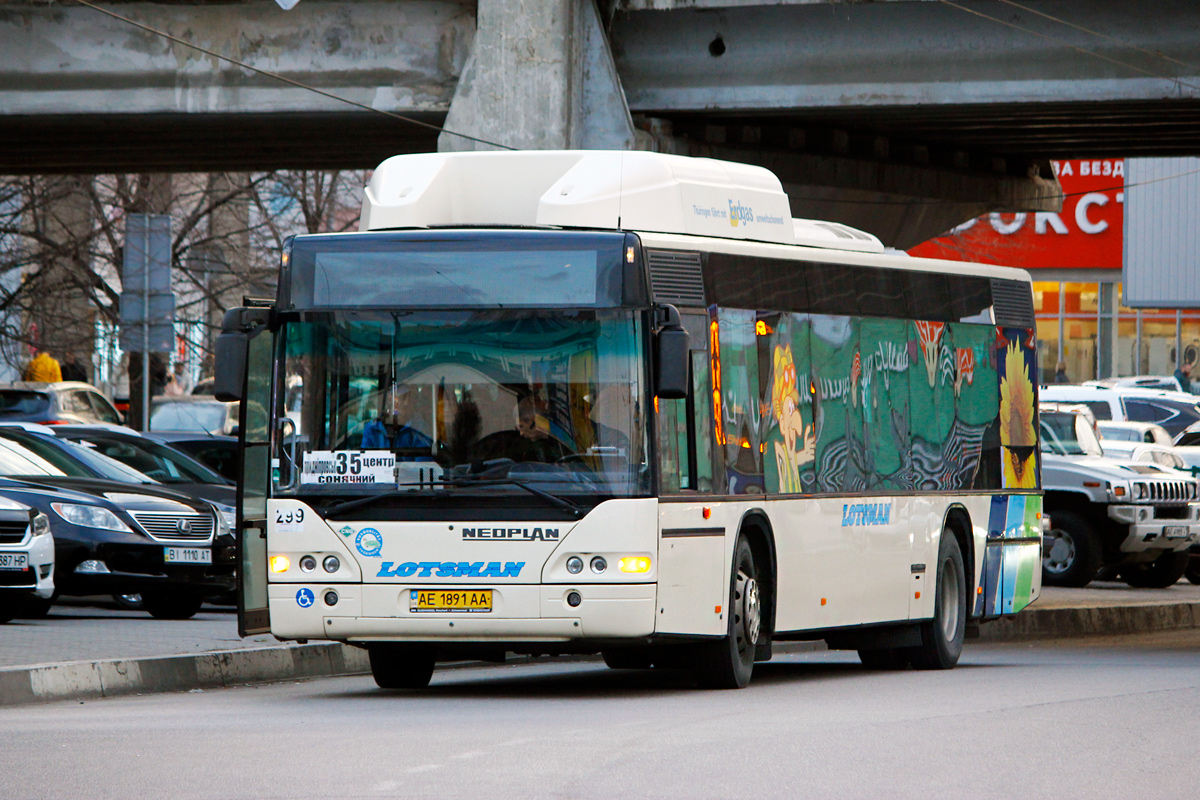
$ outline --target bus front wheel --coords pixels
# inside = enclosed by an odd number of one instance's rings
[[[744,536],[739,536],[734,552],[727,612],[727,634],[721,640],[703,645],[699,666],[699,675],[702,685],[711,688],[744,688],[749,682],[753,670],[756,648],[761,630],[763,615],[758,574],[750,544]]]
[[[943,530],[939,547],[933,619],[920,626],[921,644],[908,650],[909,660],[916,669],[948,669],[954,667],[959,660],[964,642],[967,613],[967,597],[965,569],[961,549],[957,539],[951,531]]]
[[[373,644],[368,647],[368,652],[372,676],[379,687],[385,689],[417,689],[426,687],[430,682],[435,664],[435,650],[430,647],[415,645],[385,644]]]

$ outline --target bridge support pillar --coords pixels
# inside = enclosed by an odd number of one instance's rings
[[[633,149],[636,135],[621,85],[594,0],[478,0],[475,42],[455,92],[445,123],[446,129],[517,149]],[[442,132],[437,143],[439,151],[492,150],[496,147]]]

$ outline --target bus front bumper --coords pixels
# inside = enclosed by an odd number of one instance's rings
[[[487,586],[493,591],[492,612],[412,613],[409,604],[410,589],[434,587],[391,584],[271,584],[268,591],[272,634],[282,639],[330,639],[342,641],[420,641],[443,642],[470,641],[562,641],[597,638],[647,637],[655,631],[656,583],[634,584],[528,585]],[[326,601],[329,591],[337,592],[336,602],[331,605]],[[579,604],[570,606],[571,593],[578,594]]]

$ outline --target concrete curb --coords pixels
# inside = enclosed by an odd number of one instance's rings
[[[336,643],[273,646],[150,658],[82,661],[0,668],[0,707],[73,699],[85,700],[125,695],[174,692],[303,679],[369,674],[369,661],[365,650]],[[1200,628],[1200,603],[1026,609],[1016,616],[984,624],[978,641],[987,642],[1124,634]],[[824,650],[824,642],[788,642],[775,644],[779,654]],[[474,662],[457,662],[456,667],[475,666]],[[572,660],[598,660],[595,656]],[[532,659],[509,660],[517,664]]]
[[[289,645],[148,658],[67,662],[0,669],[0,706],[70,699],[93,699],[131,694],[172,692],[309,678],[369,673],[369,662],[365,650],[334,643]]]
[[[1001,641],[1037,638],[1042,639],[1105,635],[1115,635],[1195,628],[1200,627],[1200,602],[1099,607],[1029,608],[1012,617],[1004,618],[983,624],[979,641]]]

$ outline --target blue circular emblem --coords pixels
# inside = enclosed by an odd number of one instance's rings
[[[313,591],[307,588],[302,588],[296,592],[296,603],[302,608],[309,608],[315,603],[315,596]]]
[[[383,542],[381,534],[375,528],[364,528],[357,533],[356,542],[356,548],[363,556],[370,557],[377,557],[381,555],[381,550]]]

